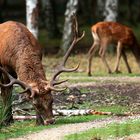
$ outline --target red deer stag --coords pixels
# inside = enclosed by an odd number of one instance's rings
[[[127,57],[125,52],[126,48],[129,48],[133,53],[135,57],[137,62],[140,63],[140,47],[133,32],[131,28],[115,22],[99,22],[91,27],[92,37],[93,35],[94,42],[88,53],[89,58],[88,59],[88,63],[87,72],[90,77],[91,75],[91,70],[92,58],[96,51],[99,49],[99,54],[103,62],[107,68],[108,72],[108,73],[112,73],[112,72],[106,60],[105,55],[107,49],[109,44],[116,44],[117,56],[114,72],[118,73],[119,72],[118,67],[119,69],[119,64],[121,56],[122,55],[128,71],[130,73],[132,72],[127,60]]]
[[[53,97],[52,96],[51,91],[61,91],[64,89],[59,89],[55,87],[54,86],[62,83],[66,81],[57,81],[56,78],[63,72],[72,72],[78,69],[79,65],[78,64],[75,68],[69,69],[68,69],[64,67],[69,56],[71,51],[78,41],[79,41],[83,38],[84,34],[84,33],[80,36],[78,36],[78,29],[77,20],[75,16],[72,16],[73,26],[73,40],[71,45],[66,53],[64,57],[61,65],[59,65],[58,69],[50,81],[46,79],[44,70],[41,62],[42,58],[41,48],[38,42],[25,26],[22,24],[17,22],[9,21],[2,24],[0,24],[0,39],[1,37],[0,46],[0,63],[1,67],[0,69],[2,76],[2,83],[0,83],[1,89],[1,94],[5,107],[8,103],[7,102],[9,97],[11,97],[11,91],[14,84],[18,84],[25,90],[21,93],[27,94],[27,98],[31,101],[34,107],[36,112],[37,118],[36,122],[40,125],[41,124],[46,125],[54,122],[52,110]],[[9,113],[7,116],[6,120],[4,120],[4,124],[9,124],[12,120],[12,116],[11,107],[10,105]]]

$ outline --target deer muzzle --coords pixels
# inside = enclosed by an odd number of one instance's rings
[[[44,125],[48,125],[53,124],[55,123],[55,119],[53,117],[52,119],[48,119],[44,120]]]

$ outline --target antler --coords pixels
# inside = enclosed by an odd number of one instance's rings
[[[9,78],[10,82],[11,83],[5,84],[0,83],[0,86],[6,88],[6,87],[10,87],[15,84],[17,84],[21,86],[24,90],[25,91],[21,92],[19,93],[24,93],[28,91],[31,93],[30,97],[32,98],[33,97],[35,93],[30,86],[23,82],[23,81],[16,79],[12,76],[4,69],[1,67],[0,66],[0,71],[4,73],[8,78]]]
[[[50,87],[48,87],[52,90],[58,91],[62,91],[66,89],[58,89],[54,88],[54,86],[65,82],[68,80],[65,80],[57,82],[56,79],[58,76],[59,75],[63,72],[71,72],[76,71],[79,67],[80,64],[79,64],[74,68],[70,68],[72,69],[65,68],[65,65],[71,52],[71,51],[77,43],[78,42],[84,37],[85,33],[84,30],[81,36],[79,36],[78,26],[77,19],[75,14],[73,14],[71,20],[72,18],[72,28],[73,36],[73,40],[68,50],[64,56],[63,59],[62,63],[59,65],[57,71],[53,76],[50,82]]]

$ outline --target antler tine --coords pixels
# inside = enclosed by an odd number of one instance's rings
[[[10,83],[6,84],[4,84],[0,83],[1,88],[2,87],[6,87],[4,88],[12,86],[14,83],[15,82],[11,79],[13,79],[11,75],[1,67],[0,68],[1,73],[2,72],[10,79]]]
[[[72,26],[73,40],[69,48],[68,49],[68,50],[65,55],[63,59],[63,61],[61,65],[65,66],[67,60],[73,48],[77,42],[78,42],[84,37],[85,33],[84,30],[81,36],[79,38],[78,24],[77,19],[75,14],[73,14],[71,18],[72,22]]]
[[[85,35],[85,31],[83,31],[81,36],[79,36],[79,32],[78,28],[79,30],[77,19],[75,14],[73,14],[73,19],[75,20],[72,20],[73,24],[72,23],[73,33],[73,38],[76,38],[76,43],[81,40],[84,36]]]
[[[77,38],[79,34],[78,28],[79,29],[77,21],[76,16],[74,13],[72,19],[73,19],[72,22],[73,36],[74,37],[75,36]]]
[[[17,84],[21,86],[24,90],[25,91],[21,92],[19,93],[24,93],[28,91],[30,91],[31,95],[29,96],[32,97],[34,96],[34,93],[31,87],[24,83],[23,81],[16,79],[12,76],[4,69],[1,67],[0,68],[1,73],[2,72],[9,78],[10,82],[11,83],[5,84],[0,83],[0,86],[5,88],[8,87],[13,86],[11,85]]]
[[[64,67],[72,50],[78,41],[79,41],[83,38],[85,33],[83,32],[81,36],[79,38],[78,26],[77,19],[75,14],[73,14],[71,18],[72,22],[72,26],[73,40],[65,55],[64,55],[62,63],[60,64],[57,71],[53,76],[51,81],[50,82],[50,87],[54,87],[52,86],[56,85],[66,82],[67,80],[62,81],[60,82],[56,82],[56,80],[57,76],[61,74],[63,72],[71,72],[76,71],[79,67],[80,64],[79,64],[74,68],[69,69]]]

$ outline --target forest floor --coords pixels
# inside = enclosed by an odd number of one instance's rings
[[[136,77],[136,76],[132,77],[128,76],[118,77],[110,77],[106,76],[108,77],[90,77],[94,79],[94,81],[90,82],[84,82],[68,83],[66,84],[69,88],[67,92],[66,93],[62,93],[54,94],[54,101],[55,107],[62,108],[67,108],[67,107],[66,103],[71,103],[67,100],[69,96],[73,95],[75,98],[75,107],[79,108],[79,104],[80,106],[84,103],[88,103],[90,104],[85,107],[90,107],[86,109],[97,109],[93,107],[100,105],[101,106],[119,105],[124,106],[128,106],[129,108],[129,112],[137,113],[139,114],[140,112],[139,105],[140,107],[140,85],[139,87],[140,81],[140,77]],[[140,119],[140,115],[134,115],[135,116],[120,117],[114,116],[107,118],[99,120],[82,123],[68,124],[67,124],[54,128],[47,129],[42,131],[31,134],[26,135],[19,138],[9,139],[12,140],[62,140],[66,134],[67,135],[74,133],[77,133],[83,131],[85,131],[91,128],[101,127],[105,127],[107,124],[114,123],[114,122],[121,123],[130,119]],[[139,135],[135,135],[137,136],[131,136],[134,138],[131,140],[138,140],[140,139]],[[68,77],[71,79],[78,79],[78,77]],[[127,138],[120,138],[120,140],[122,139],[126,139],[127,140]],[[64,96],[59,96],[62,95]]]

